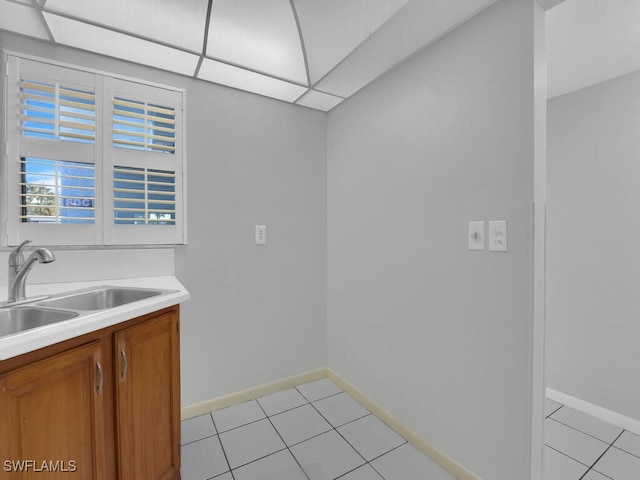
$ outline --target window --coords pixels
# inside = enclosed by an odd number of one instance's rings
[[[175,224],[175,172],[169,171],[122,167],[115,166],[114,171],[114,223],[119,224],[146,224],[171,225]]]
[[[21,79],[19,83],[20,89],[19,97],[20,107],[20,129],[25,136],[53,139],[58,139],[90,143],[95,143],[95,95],[92,91],[80,90],[62,86],[58,83],[43,83],[26,81]]]
[[[56,245],[97,245],[182,244],[185,240],[183,125],[183,91],[18,56],[7,54],[7,152],[5,174],[5,194],[6,244],[15,246],[28,237],[41,244]]]
[[[93,164],[88,164],[33,158],[20,158],[20,164],[21,170],[20,221],[24,223],[50,223],[59,224],[66,223],[95,224],[95,168]]]

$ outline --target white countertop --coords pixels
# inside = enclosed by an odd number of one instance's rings
[[[44,295],[55,295],[96,286],[115,286],[145,288],[176,291],[151,297],[113,308],[83,313],[77,317],[64,321],[24,331],[17,334],[0,338],[0,361],[4,360],[66,340],[129,320],[185,301],[189,299],[189,293],[179,281],[172,275],[162,277],[153,277],[69,283],[41,284],[27,285],[27,292],[28,298]],[[0,287],[0,302],[6,300],[7,296],[6,288]]]

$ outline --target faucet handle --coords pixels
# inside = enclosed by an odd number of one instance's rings
[[[29,239],[24,241],[17,247],[12,251],[9,257],[9,266],[21,266],[24,262],[23,249],[33,241]]]

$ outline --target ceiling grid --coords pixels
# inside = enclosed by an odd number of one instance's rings
[[[328,111],[405,58],[486,7],[496,0],[328,0],[198,0],[28,0],[0,0],[0,28],[36,38],[146,65],[311,108]],[[373,68],[362,68],[363,61],[373,64]],[[410,15],[425,15],[411,21]],[[378,51],[380,42],[384,44],[383,51]]]
[[[306,71],[307,85],[310,86],[311,84],[308,60],[304,39],[300,25],[299,19],[295,5],[294,0],[289,0],[290,6],[295,20],[302,52],[304,61],[305,73]],[[300,100],[300,99],[304,94],[296,100]]]
[[[203,61],[205,56],[207,52],[208,34],[212,9],[213,0],[208,0],[207,13],[204,27],[203,36],[203,42],[202,53],[199,58],[198,63],[194,72],[193,77],[197,78]]]

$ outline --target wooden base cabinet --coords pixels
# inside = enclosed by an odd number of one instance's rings
[[[0,363],[0,478],[10,480],[52,479],[105,480],[180,480],[179,329],[179,307],[175,306],[8,360]]]
[[[179,436],[180,421],[179,412],[179,354],[178,321],[171,311],[148,321],[125,329],[115,334],[118,363],[118,377],[116,382],[118,449],[119,479],[139,479],[172,480],[179,471],[180,459],[179,443],[173,440]]]
[[[33,479],[42,478],[60,479],[69,477],[71,471],[75,477],[85,479],[105,479],[104,387],[103,352],[99,342],[93,342],[15,370],[0,377],[0,400],[2,420],[0,424],[0,444],[2,448],[2,468],[7,478]]]

